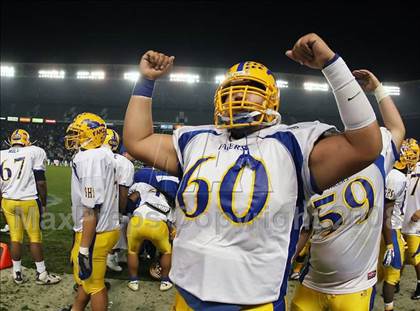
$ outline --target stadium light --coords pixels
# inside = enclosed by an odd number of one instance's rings
[[[160,129],[165,130],[173,130],[173,125],[171,124],[160,124]]]
[[[384,84],[384,88],[388,91],[389,91],[390,95],[392,95],[399,96],[400,94],[400,87],[394,86],[385,86]]]
[[[135,82],[138,81],[139,77],[140,77],[140,73],[135,71],[131,71],[133,72],[125,72],[124,75],[124,80],[135,81]]]
[[[63,70],[39,70],[38,72],[38,76],[39,78],[56,79],[64,79],[65,77],[65,71]]]
[[[105,79],[105,72],[103,71],[90,71],[92,72],[86,71],[78,71],[76,74],[76,78],[79,79],[97,80],[101,80]]]
[[[276,80],[276,83],[277,87],[282,88],[288,88],[288,81],[282,80]]]
[[[214,77],[214,80],[216,84],[220,84],[225,78],[225,75],[218,75]]]
[[[197,83],[201,80],[200,79],[199,75],[194,74],[180,73],[173,73],[175,74],[170,74],[170,81],[175,82],[182,82],[193,83]]]
[[[44,121],[44,119],[42,118],[32,118],[32,123],[43,123]]]
[[[0,120],[3,121],[7,120],[7,118],[5,117],[0,117]]]
[[[15,70],[13,66],[3,66],[2,64],[1,69],[1,77],[14,77],[15,75]]]
[[[29,117],[20,117],[19,120],[21,123],[29,123],[31,122],[31,118]]]
[[[312,91],[323,91],[325,92],[329,90],[328,84],[326,83],[319,83],[309,82],[305,82],[304,85],[303,84],[305,90]]]
[[[17,117],[8,116],[7,119],[7,121],[16,122],[18,122],[19,118]]]

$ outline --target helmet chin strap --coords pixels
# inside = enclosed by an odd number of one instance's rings
[[[257,111],[252,111],[254,112],[250,112],[238,113],[233,116],[232,121],[243,121],[237,123],[249,123],[253,121],[254,117],[260,115],[261,113]],[[232,119],[228,118],[230,117],[220,116],[220,119],[224,122],[228,122]]]
[[[280,113],[278,111],[270,109],[267,109],[266,112],[267,115],[273,115],[276,117],[270,122],[263,123],[266,125],[270,125],[269,126],[276,124],[280,124],[282,120]]]
[[[254,121],[254,117],[255,117],[262,114],[261,113],[257,111],[252,111],[254,112],[241,113],[237,114],[233,117],[233,121],[239,123],[250,123]],[[281,117],[280,113],[276,111],[271,109],[267,109],[266,112],[267,115],[273,115],[276,117],[270,122],[266,122],[260,123],[263,125],[271,126],[272,125],[281,123]],[[224,122],[228,123],[230,121],[230,117],[220,116],[220,119]]]

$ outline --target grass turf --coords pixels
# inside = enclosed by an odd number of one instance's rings
[[[44,218],[44,228],[42,232],[44,256],[46,264],[48,270],[55,273],[72,273],[72,267],[69,260],[73,241],[73,236],[71,214],[71,200],[70,191],[71,169],[68,167],[47,166],[46,174],[48,189],[47,212]],[[36,268],[29,250],[29,241],[27,235],[25,234],[22,252],[22,264],[26,267]],[[122,279],[128,279],[126,266],[123,265],[124,270],[120,272],[107,271],[107,277]],[[147,272],[149,262],[141,262],[139,274],[144,279],[151,279]],[[8,234],[0,233],[0,241],[8,244],[10,240]],[[0,226],[3,227],[5,223],[3,214],[0,220]]]

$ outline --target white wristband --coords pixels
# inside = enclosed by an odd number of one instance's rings
[[[79,253],[80,253],[87,256],[89,255],[89,249],[88,247],[84,247],[80,246],[79,249]]]
[[[385,88],[382,84],[378,84],[380,85],[374,90],[374,94],[376,99],[378,103],[378,104],[386,97],[390,96],[390,92],[386,89]]]
[[[322,71],[333,91],[341,118],[346,130],[356,130],[367,126],[376,120],[376,116],[370,103],[365,94],[342,58],[340,57],[334,62],[322,70]]]

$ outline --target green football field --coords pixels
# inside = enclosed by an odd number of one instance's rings
[[[72,269],[69,260],[69,256],[72,245],[73,238],[71,214],[70,183],[71,169],[67,167],[48,166],[47,171],[48,193],[48,212],[45,218],[45,228],[43,232],[43,245],[46,264],[49,271],[60,274],[72,274]],[[114,304],[113,310],[168,310],[175,292],[173,290],[167,294],[159,292],[156,281],[153,282],[147,271],[150,261],[140,263],[139,275],[142,281],[142,292],[132,292],[127,289],[126,283],[128,279],[127,266],[122,263],[123,271],[119,273],[108,270],[106,275],[107,279],[113,282],[110,298]],[[0,310],[41,310],[37,307],[28,309],[25,304],[32,304],[35,299],[39,305],[52,304],[51,299],[59,304],[72,302],[72,288],[73,280],[71,276],[63,276],[62,284],[55,287],[49,287],[49,291],[41,292],[29,282],[24,289],[25,295],[20,294],[16,289],[8,274],[0,281],[1,287],[0,293],[7,293],[0,298]],[[409,298],[415,286],[415,275],[413,267],[406,267],[401,282],[401,292],[395,296],[399,311],[411,311],[418,310],[415,306],[417,302]],[[35,268],[29,250],[27,237],[25,236],[22,262],[25,267]],[[384,310],[381,296],[377,294],[374,311]],[[297,282],[289,282],[288,293],[289,302],[293,295]],[[0,232],[0,241],[9,243],[9,235]],[[4,227],[5,222],[3,215],[0,220],[0,226]],[[27,293],[33,289],[33,294]],[[8,308],[1,308],[7,304]],[[381,284],[377,287],[380,291]],[[20,301],[25,297],[25,302]]]
[[[48,166],[46,174],[48,189],[48,197],[47,212],[44,216],[43,242],[44,256],[48,270],[57,273],[72,273],[72,268],[69,261],[69,257],[72,245],[73,239],[71,212],[70,180],[71,176],[71,169],[67,167]],[[27,236],[25,234],[22,263],[26,267],[35,268],[34,264],[29,251]],[[124,269],[122,273],[115,273],[112,271],[107,271],[107,276],[114,278],[128,278],[127,269]],[[9,243],[9,235],[0,232],[0,241]],[[5,223],[4,215],[1,215],[0,226],[3,227]]]
[[[71,219],[70,183],[71,171],[69,167],[62,167],[48,166],[46,174],[48,190],[48,198],[46,220],[47,227],[43,232],[43,242],[44,256],[46,260],[47,267],[50,271],[71,273],[71,267],[69,264],[69,251],[72,245],[73,234],[69,225],[65,226],[63,222],[69,222]],[[31,258],[28,246],[28,240],[25,234],[22,263],[25,267],[35,267]],[[1,242],[9,242],[9,236],[1,233],[0,238]],[[3,214],[1,221],[2,228],[5,222]]]

